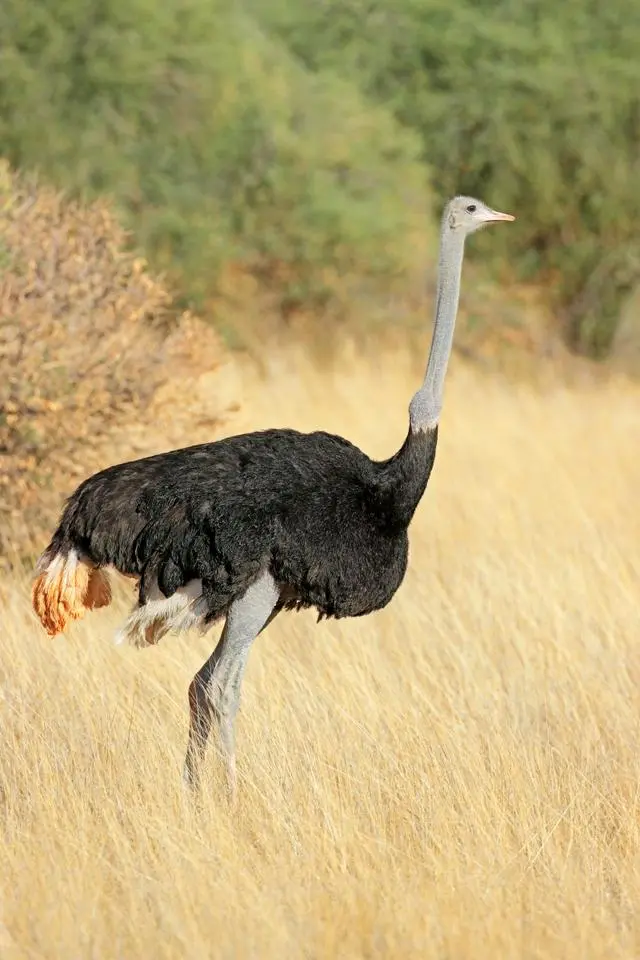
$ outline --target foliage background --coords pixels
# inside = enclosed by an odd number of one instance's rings
[[[322,0],[246,0],[171,0],[163,5],[147,0],[62,0],[53,9],[43,0],[6,0],[0,11],[0,143],[13,164],[37,168],[66,188],[113,195],[137,241],[186,302],[203,308],[215,293],[224,267],[233,262],[276,293],[281,312],[346,305],[345,276],[384,286],[415,269],[415,233],[434,229],[442,201],[453,192],[470,192],[518,215],[518,230],[477,245],[477,256],[508,262],[516,276],[541,283],[570,345],[599,357],[609,350],[624,299],[640,277],[638,245],[640,136],[640,12],[634,0],[521,3],[517,0]]]

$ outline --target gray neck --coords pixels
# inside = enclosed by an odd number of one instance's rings
[[[444,383],[451,352],[459,299],[465,237],[463,230],[451,228],[446,217],[442,226],[434,327],[430,352],[424,382],[411,401],[409,409],[411,430],[415,432],[433,429],[438,423],[442,408]]]

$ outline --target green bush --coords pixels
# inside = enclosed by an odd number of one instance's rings
[[[229,0],[60,0],[53,5],[44,0],[4,0],[0,8],[0,148],[14,165],[38,168],[56,183],[83,193],[111,195],[125,214],[127,223],[155,266],[165,270],[191,302],[202,303],[214,290],[219,268],[228,261],[239,263],[278,287],[284,306],[299,299],[321,301],[337,292],[336,277],[353,270],[364,276],[389,277],[404,269],[411,224],[428,209],[419,137],[400,126],[384,108],[371,106],[352,83],[326,72],[311,73]]]
[[[519,0],[309,0],[252,0],[254,11],[309,68],[336,72],[357,82],[367,95],[389,106],[403,123],[419,132],[435,188],[444,196],[457,192],[474,193],[518,216],[517,229],[491,236],[491,250],[513,258],[523,276],[537,276],[554,291],[557,306],[563,308],[567,334],[575,346],[599,356],[608,350],[620,313],[621,300],[640,279],[638,228],[640,217],[640,17],[636,0],[573,0],[524,3]]]

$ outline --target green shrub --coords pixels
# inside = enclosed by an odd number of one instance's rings
[[[474,193],[518,216],[517,229],[491,236],[491,249],[499,256],[510,255],[524,276],[536,276],[548,283],[564,312],[567,334],[575,346],[600,356],[608,350],[620,312],[621,300],[640,279],[637,235],[640,213],[640,17],[636,0],[582,0],[523,2],[519,0],[353,0],[252,0],[254,10],[309,68],[333,71],[356,81],[366,94],[391,107],[399,120],[421,133],[424,159],[430,166],[435,188],[444,196],[457,192]]]
[[[427,208],[419,138],[401,127],[385,109],[370,105],[352,84],[330,73],[311,74],[230,0],[61,0],[53,6],[44,0],[4,0],[0,10],[0,30],[4,47],[0,59],[0,145],[13,164],[39,168],[56,183],[85,193],[111,195],[125,214],[127,223],[155,266],[164,269],[191,301],[200,304],[214,291],[219,268],[229,260],[239,263],[281,289],[283,306],[301,299],[322,300],[337,292],[336,277],[345,272],[388,277],[405,268],[410,227]]]

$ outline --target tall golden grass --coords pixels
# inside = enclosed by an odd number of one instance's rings
[[[491,380],[457,366],[448,385],[436,468],[412,528],[410,569],[398,595],[385,611],[358,621],[316,624],[312,613],[283,616],[259,639],[250,659],[238,724],[240,794],[237,809],[228,807],[216,755],[210,752],[202,801],[195,805],[183,795],[179,774],[186,734],[188,682],[216,639],[174,638],[143,652],[112,647],[110,636],[131,598],[120,595],[115,610],[95,615],[54,643],[40,633],[29,610],[27,582],[4,582],[0,648],[1,785],[0,954],[3,958],[453,958],[633,958],[640,953],[640,620],[640,414],[640,391],[622,383],[540,390]],[[331,372],[317,373],[300,352],[274,355],[263,380],[244,379],[242,408],[226,431],[277,424],[338,430],[376,457],[390,453],[405,436],[406,407],[420,368],[400,352],[371,363],[349,355]]]

